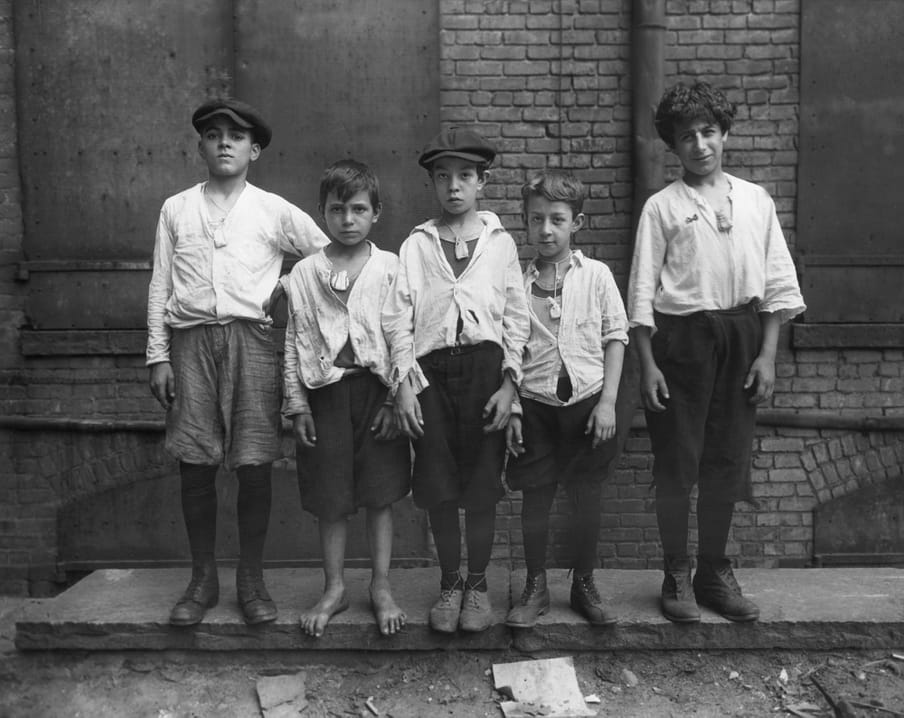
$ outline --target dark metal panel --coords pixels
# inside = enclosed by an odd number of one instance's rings
[[[146,325],[146,308],[150,271],[100,271],[50,272],[34,272],[30,274],[26,311],[32,329],[134,329]]]
[[[195,150],[196,136],[190,124],[191,112],[209,92],[229,84],[232,65],[231,3],[220,0],[79,0],[19,0],[14,3],[15,22],[19,143],[25,218],[25,249],[28,259],[148,258],[151,253],[157,215],[164,198],[203,177],[205,169]]]
[[[900,255],[904,210],[900,197],[904,183],[904,53],[900,53],[904,8],[902,0],[803,0],[802,5],[800,149],[799,165],[797,246],[806,267],[804,279],[808,322],[902,322],[901,266],[865,267],[849,272],[809,260],[809,255],[831,256],[863,266],[862,256]]]
[[[257,181],[315,215],[320,173],[332,161],[351,157],[372,165],[381,182],[384,212],[372,238],[385,248],[396,249],[412,227],[432,215],[435,208],[427,177],[416,161],[422,147],[439,130],[439,29],[437,0],[382,0],[373,3],[356,0],[298,0],[294,2],[271,2],[267,0],[236,0],[236,94],[255,104],[273,121],[274,139],[252,172]]]

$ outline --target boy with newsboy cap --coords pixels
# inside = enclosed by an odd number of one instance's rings
[[[531,326],[515,243],[493,212],[477,211],[478,196],[486,182],[496,150],[477,131],[452,128],[442,132],[428,144],[418,161],[429,173],[440,208],[439,216],[414,228],[400,248],[400,267],[383,311],[383,329],[390,347],[395,413],[400,429],[412,438],[415,452],[412,486],[415,503],[428,511],[442,574],[439,599],[431,609],[429,618],[432,629],[445,633],[486,630],[493,620],[485,579],[494,537],[495,505],[503,493],[501,478],[505,449],[504,432],[521,375],[521,356]],[[465,511],[468,576],[464,582],[459,574],[461,555],[459,508]]]
[[[237,600],[247,624],[273,621],[278,613],[263,583],[262,558],[270,514],[272,461],[280,456],[280,377],[270,316],[284,253],[300,256],[313,253],[329,242],[311,217],[281,197],[247,183],[248,168],[271,141],[271,129],[256,109],[233,98],[207,101],[194,112],[191,122],[200,135],[198,150],[208,169],[208,179],[165,200],[158,222],[148,302],[148,342],[146,355],[152,393],[166,410],[166,448],[180,463],[182,508],[192,556],[192,580],[170,614],[174,626],[200,623],[206,610],[218,603],[219,587],[215,558],[217,499],[215,479],[219,464],[236,471],[239,484],[237,506],[240,555],[236,575]]]

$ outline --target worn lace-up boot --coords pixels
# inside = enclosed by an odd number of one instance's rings
[[[435,631],[443,633],[456,633],[462,608],[464,586],[460,575],[457,572],[448,576],[444,575],[441,582],[440,597],[431,608],[429,614],[429,625]]]
[[[617,622],[617,617],[604,606],[595,584],[593,573],[582,575],[574,574],[570,595],[570,605],[572,609],[584,617],[593,625],[610,625]]]
[[[759,616],[759,608],[750,600],[744,597],[733,573],[730,561],[726,558],[700,555],[698,559],[697,569],[693,581],[693,590],[698,604],[710,608],[729,620],[740,622],[756,621]]]
[[[459,618],[459,627],[462,631],[471,632],[480,632],[489,628],[492,623],[492,609],[488,593],[485,574],[469,574],[465,586],[461,614]]]
[[[528,575],[518,604],[512,607],[506,618],[506,625],[518,628],[528,628],[534,626],[540,616],[548,612],[550,605],[550,597],[547,586],[547,578],[545,570],[535,575]]]
[[[666,555],[664,559],[664,577],[661,590],[661,609],[664,616],[674,622],[680,623],[699,622],[701,615],[694,594],[691,582],[691,571],[690,562],[688,556]]]
[[[211,556],[208,560],[194,563],[192,567],[192,577],[184,593],[172,609],[169,620],[172,625],[181,626],[190,626],[201,622],[207,610],[213,607],[218,603],[219,593],[219,582],[216,564]]]

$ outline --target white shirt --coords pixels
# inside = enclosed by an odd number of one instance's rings
[[[492,341],[503,349],[502,370],[509,370],[516,383],[520,383],[522,353],[529,333],[530,321],[516,245],[493,212],[477,212],[484,225],[468,265],[457,278],[444,254],[435,219],[414,228],[400,248],[400,266],[393,290],[383,310],[383,328],[390,346],[393,366],[392,383],[393,391],[411,370],[416,392],[428,385],[415,359],[437,349]],[[460,316],[463,326],[459,336],[456,332]]]
[[[283,412],[286,416],[309,412],[308,391],[338,382],[346,371],[333,363],[348,341],[351,345],[356,365],[368,369],[389,387],[390,367],[389,349],[381,328],[381,309],[391,289],[398,267],[398,256],[371,245],[371,254],[352,285],[345,302],[336,295],[329,285],[332,263],[322,251],[297,263],[285,283],[288,298],[289,312],[285,343],[284,379],[285,393]]]
[[[605,346],[612,340],[628,344],[628,320],[620,294],[611,272],[603,262],[586,257],[578,250],[573,250],[569,270],[564,276],[557,336],[553,335],[531,308],[531,330],[523,364],[524,377],[519,392],[521,396],[556,406],[575,404],[601,390],[604,379]],[[563,365],[571,381],[573,394],[567,402],[562,402],[555,393]],[[534,259],[524,273],[525,290],[528,295],[539,274]]]
[[[204,196],[205,181],[167,199],[162,208],[157,227],[148,303],[148,328],[147,365],[169,360],[170,328],[186,328],[203,324],[226,324],[238,318],[270,324],[266,305],[279,277],[284,253],[299,256],[314,253],[329,242],[310,216],[283,198],[247,183],[235,204],[219,226],[211,222]]]
[[[762,187],[726,174],[730,186],[729,198],[732,204],[732,227],[728,232],[719,230],[714,210],[698,192],[679,179],[651,197],[644,206],[638,226],[628,292],[628,313],[632,327],[639,325],[655,328],[653,311],[674,315],[687,315],[698,311],[730,309],[754,301],[758,312],[778,313],[783,323],[805,310],[792,260],[777,217],[773,200]]]

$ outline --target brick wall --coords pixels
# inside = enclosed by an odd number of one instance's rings
[[[475,124],[498,144],[501,155],[486,191],[485,207],[496,211],[521,244],[522,257],[532,256],[520,224],[520,186],[532,172],[544,167],[571,167],[589,186],[589,225],[576,240],[583,252],[609,263],[624,290],[630,261],[633,186],[630,47],[632,3],[627,0],[441,0],[441,117],[444,124]],[[740,110],[724,156],[728,171],[764,185],[776,200],[780,219],[793,248],[796,224],[800,0],[669,0],[667,6],[666,83],[703,77],[724,89]],[[15,263],[22,258],[22,229],[15,135],[11,0],[0,1],[0,197],[0,415],[102,419],[160,419],[147,389],[142,357],[22,358],[18,348],[18,329],[25,323],[23,286],[14,279]],[[812,555],[812,509],[821,502],[883,479],[900,480],[904,453],[904,434],[789,426],[773,421],[758,428],[754,465],[756,505],[739,505],[729,548],[740,564],[751,566],[805,565]],[[37,591],[52,578],[56,554],[54,514],[73,487],[113,481],[117,477],[166,470],[157,441],[116,433],[101,436],[0,430],[0,592]],[[782,335],[776,392],[770,409],[849,417],[899,417],[904,415],[904,353],[896,350],[793,351],[787,330]],[[649,490],[651,459],[647,435],[639,428],[630,434],[622,459],[605,490],[599,552],[606,567],[644,568],[659,565],[658,538]],[[523,555],[520,543],[519,496],[514,494],[500,504],[495,557],[520,563]],[[566,561],[564,535],[568,521],[562,502],[557,502],[550,553],[554,562]],[[667,178],[676,176],[678,163],[667,154]]]

